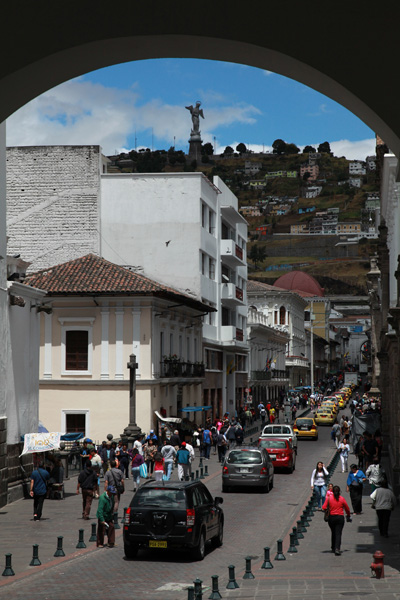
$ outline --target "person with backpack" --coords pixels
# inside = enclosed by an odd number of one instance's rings
[[[43,461],[38,464],[37,469],[32,471],[31,477],[30,490],[30,495],[34,501],[34,521],[38,521],[41,519],[44,500],[46,498],[47,488],[47,481],[50,477],[49,473],[44,467]]]
[[[206,460],[209,460],[211,447],[212,443],[212,439],[210,430],[206,428],[206,429],[203,430],[202,440],[203,444],[203,455]]]

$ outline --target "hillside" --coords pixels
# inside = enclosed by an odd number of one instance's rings
[[[355,294],[366,293],[365,276],[369,269],[368,256],[375,251],[376,243],[373,239],[363,243],[346,242],[352,234],[332,236],[291,235],[291,226],[302,227],[311,232],[320,218],[317,213],[325,212],[324,219],[333,217],[339,225],[358,223],[362,231],[367,231],[375,212],[366,209],[366,201],[379,193],[378,171],[360,162],[360,173],[349,173],[350,161],[343,157],[334,157],[329,152],[285,154],[272,154],[232,153],[215,156],[204,153],[201,164],[189,160],[185,153],[172,149],[153,152],[149,150],[111,157],[113,172],[166,172],[201,171],[211,179],[215,175],[220,176],[238,198],[240,210],[249,224],[249,237],[248,256],[259,259],[249,261],[249,277],[271,282],[288,270],[298,268],[308,272],[321,281],[324,277],[329,279],[325,287],[333,290],[345,286]],[[305,197],[315,192],[316,197]]]

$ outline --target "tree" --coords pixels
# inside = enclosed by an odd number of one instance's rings
[[[326,141],[318,145],[318,152],[321,153],[326,153],[330,154],[331,152],[330,146],[329,142]]]
[[[262,262],[266,257],[266,251],[264,247],[256,244],[253,244],[249,253],[248,256],[253,262],[254,263],[254,267],[257,271],[257,264],[258,262]]]
[[[244,143],[240,143],[236,146],[236,150],[239,154],[243,154],[247,152],[247,148],[245,144]]]
[[[224,154],[229,155],[230,155],[234,154],[234,150],[233,149],[231,146],[227,146],[224,151]]]
[[[214,152],[214,150],[213,145],[209,142],[202,146],[201,153],[204,155],[212,156]]]
[[[282,139],[277,139],[272,143],[273,153],[276,154],[281,155],[286,153],[286,149],[287,145]]]
[[[315,153],[316,151],[317,150],[313,147],[309,145],[306,145],[303,150],[303,153]]]
[[[300,150],[294,143],[291,143],[286,145],[286,149],[285,153],[288,154],[297,154],[301,151]]]

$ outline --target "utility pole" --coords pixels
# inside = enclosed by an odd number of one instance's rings
[[[136,355],[130,354],[129,361],[127,364],[130,374],[129,389],[129,424],[121,435],[122,440],[127,441],[131,447],[135,441],[141,433],[141,429],[136,425],[136,369],[138,368],[138,364],[136,361]]]

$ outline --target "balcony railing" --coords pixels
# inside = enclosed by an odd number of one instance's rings
[[[243,260],[243,249],[239,247],[236,243],[235,246],[235,251],[236,257],[237,257],[241,260]]]
[[[266,381],[271,380],[272,376],[272,375],[271,371],[259,370],[255,370],[257,371],[251,371],[251,378],[252,380],[261,381]]]
[[[160,378],[196,378],[205,376],[205,367],[204,363],[196,363],[186,362],[178,360],[172,360],[166,359],[160,363]]]
[[[273,380],[274,379],[287,379],[289,378],[289,374],[287,370],[277,369],[272,369],[271,371]]]
[[[243,301],[243,290],[237,287],[236,288],[236,297],[238,300]]]

